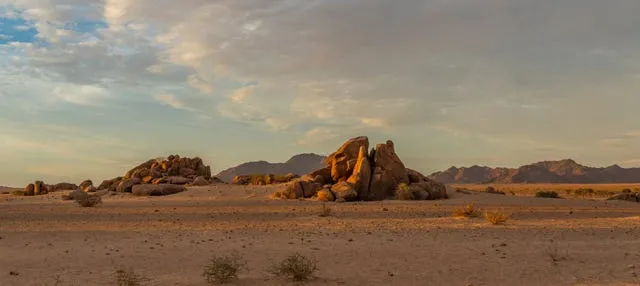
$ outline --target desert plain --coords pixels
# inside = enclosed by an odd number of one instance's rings
[[[586,186],[495,186],[507,190],[506,196],[482,192],[482,186],[469,186],[468,191],[456,192],[462,186],[448,186],[449,199],[432,201],[396,201],[327,203],[311,200],[275,200],[269,197],[278,186],[246,186],[215,184],[201,187],[191,187],[185,192],[163,197],[135,197],[128,193],[105,196],[101,205],[89,208],[80,207],[72,201],[61,201],[62,191],[34,197],[0,195],[0,285],[115,285],[114,274],[117,269],[130,269],[150,279],[148,285],[208,285],[202,277],[203,268],[210,256],[237,252],[247,261],[247,267],[231,285],[300,285],[268,274],[266,270],[275,261],[296,252],[317,260],[317,278],[303,284],[310,285],[630,285],[640,285],[640,204],[632,202],[565,196],[562,190]],[[453,217],[452,212],[473,203],[478,213],[498,211],[510,216],[504,225],[492,225],[481,215],[474,218]],[[565,198],[558,199],[533,197],[532,190],[554,188]],[[640,185],[616,186],[609,189],[636,188]],[[321,216],[324,208],[331,210],[327,216]]]

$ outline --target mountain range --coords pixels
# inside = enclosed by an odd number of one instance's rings
[[[284,174],[292,173],[298,175],[303,175],[322,168],[326,167],[325,162],[326,156],[310,153],[305,153],[303,154],[299,154],[292,157],[284,163],[272,163],[265,161],[257,161],[244,163],[234,167],[225,170],[217,174],[216,176],[226,182],[230,182],[236,176],[242,175],[265,174],[286,175]]]
[[[516,183],[632,183],[636,183],[640,182],[640,168],[623,168],[617,165],[601,168],[584,166],[571,159],[565,159],[557,161],[544,161],[523,166],[516,168],[493,168],[485,166],[460,167],[462,168],[452,167],[444,171],[434,173],[429,176],[430,178],[446,184],[476,184],[497,183],[501,184]]]

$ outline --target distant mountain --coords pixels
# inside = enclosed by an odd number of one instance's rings
[[[241,175],[264,174],[269,174],[284,175],[290,173],[298,175],[303,175],[325,167],[325,162],[326,156],[319,155],[311,153],[307,153],[294,156],[284,163],[271,163],[264,161],[247,162],[223,171],[215,176],[226,182],[230,182],[235,176]]]
[[[492,168],[484,166],[460,167],[462,168],[452,167],[444,171],[434,173],[429,176],[430,178],[446,184],[472,184],[495,183],[640,183],[640,168],[625,168],[615,165],[603,168],[589,167],[579,164],[573,160],[569,159],[557,161],[544,161],[519,167],[518,169],[508,168]]]

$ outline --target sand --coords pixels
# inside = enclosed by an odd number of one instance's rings
[[[59,200],[61,192],[39,197],[0,196],[0,285],[114,285],[115,269],[132,269],[152,280],[150,285],[207,285],[201,275],[204,266],[211,255],[237,251],[248,261],[248,268],[233,285],[299,285],[270,275],[265,271],[273,261],[297,251],[318,260],[318,278],[306,285],[640,285],[640,203],[577,199],[548,199],[523,196],[453,193],[449,200],[412,202],[396,201],[326,204],[333,211],[329,217],[320,217],[322,206],[320,202],[270,200],[268,196],[275,187],[213,186],[192,188],[184,193],[166,197],[140,198],[122,195],[105,198],[104,203],[94,208],[82,208],[69,201]],[[482,217],[470,219],[451,217],[452,210],[473,202],[481,210],[501,210],[512,215],[506,225],[491,225]]]

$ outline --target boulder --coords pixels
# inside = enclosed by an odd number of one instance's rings
[[[623,192],[625,193],[620,193],[608,198],[607,200],[620,200],[634,202],[640,202],[640,192],[632,193],[634,192]]]
[[[33,184],[29,184],[25,187],[24,192],[24,196],[34,196],[35,194],[35,185]]]
[[[373,152],[373,168],[371,184],[368,199],[373,200],[380,200],[390,196],[393,196],[398,185],[402,183],[409,184],[410,182],[405,166],[397,155],[395,151],[393,142],[389,140],[384,144],[378,144]]]
[[[281,192],[284,198],[292,199],[305,198],[310,198],[316,195],[317,191],[321,189],[321,185],[314,182],[309,181],[305,181],[298,179],[290,182],[286,184]]]
[[[331,168],[331,173],[332,181],[335,182],[346,181],[356,164],[361,147],[363,147],[368,151],[369,145],[368,137],[362,136],[360,137],[352,138],[347,141],[335,152],[328,156],[326,162],[327,166]]]
[[[304,176],[305,180],[312,180],[322,184],[328,184],[333,182],[332,175],[331,177],[332,167],[327,167],[315,171]]]
[[[336,184],[332,186],[331,191],[335,196],[336,200],[354,201],[358,200],[358,194],[353,185],[347,182],[343,181]]]
[[[335,196],[330,189],[323,189],[317,192],[317,199],[320,201],[335,201]]]
[[[39,195],[44,195],[48,193],[48,191],[45,184],[41,181],[36,181],[34,184],[34,195],[38,196]]]
[[[150,184],[142,184],[133,186],[132,190],[132,194],[136,196],[161,196],[174,194],[182,192],[187,190],[186,187],[180,185],[166,184],[160,184],[156,185]]]
[[[167,178],[163,177],[164,178],[159,178],[153,179],[151,183],[154,184],[164,184],[168,183],[168,182]]]
[[[109,180],[105,180],[96,188],[99,190],[111,190],[115,191],[118,185],[122,179],[122,177],[117,177]]]
[[[125,181],[127,179],[136,178],[141,179],[146,176],[150,175],[150,170],[152,165],[158,161],[155,159],[151,159],[137,166],[125,173],[124,177]]]
[[[179,175],[183,177],[188,177],[194,175],[196,175],[196,171],[190,168],[184,167],[179,170]]]
[[[168,184],[180,185],[184,185],[189,183],[192,181],[189,179],[184,177],[178,176],[169,176],[171,177],[167,177],[167,180]]]
[[[371,167],[370,163],[368,159],[368,153],[364,146],[361,146],[357,161],[352,174],[347,180],[348,183],[352,185],[360,198],[367,198],[369,191],[369,187],[371,180]]]
[[[93,186],[93,182],[90,180],[86,180],[82,182],[81,182],[79,186],[79,189],[85,191],[86,193],[86,188],[91,187],[89,186]]]
[[[77,200],[85,198],[89,196],[90,195],[81,190],[76,190],[72,192],[71,192],[68,194],[63,196],[63,199],[66,200]]]
[[[199,176],[190,184],[193,186],[203,186],[210,185],[210,182],[203,176]]]
[[[66,183],[62,182],[64,183],[60,183],[53,185],[53,187],[49,189],[52,191],[75,190],[79,188],[77,185],[70,183]]]
[[[141,180],[138,178],[133,177],[135,178],[126,179],[120,182],[117,187],[116,191],[120,193],[128,192],[132,192],[132,187],[141,183]]]
[[[88,193],[92,193],[97,191],[97,188],[95,186],[91,185],[89,186],[87,186],[83,191]]]

